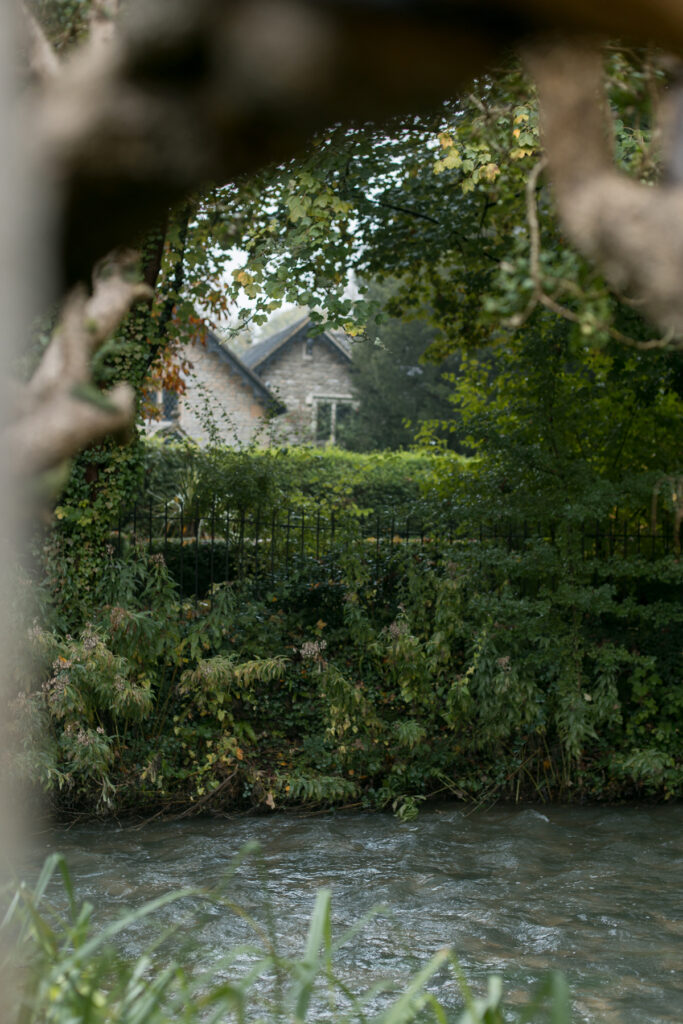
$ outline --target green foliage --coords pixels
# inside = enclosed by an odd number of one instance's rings
[[[425,353],[435,340],[436,330],[429,324],[427,311],[411,320],[379,316],[378,321],[369,323],[364,334],[355,338],[352,347],[352,382],[359,405],[353,416],[339,424],[338,443],[347,448],[359,451],[410,448],[420,424],[426,420],[443,420],[452,416],[452,409],[449,405],[449,385],[443,378],[444,372],[456,373],[459,362],[458,356],[451,356],[438,366],[426,360]],[[373,282],[368,291],[369,298],[384,309],[398,287],[391,282],[382,286]],[[454,447],[457,438],[450,428],[446,435],[446,443]]]
[[[612,337],[646,338],[648,328],[567,243],[557,222],[550,194],[542,181],[534,191],[538,215],[540,252],[532,267],[527,186],[541,156],[535,91],[516,63],[511,62],[494,76],[481,76],[472,92],[428,116],[406,118],[389,126],[339,126],[320,135],[303,157],[267,170],[251,180],[217,189],[202,199],[194,228],[197,249],[214,252],[214,245],[246,254],[243,266],[235,270],[230,295],[245,321],[263,322],[283,301],[326,311],[335,323],[365,324],[376,316],[400,316],[427,310],[440,335],[432,348],[439,359],[459,348],[500,342],[511,328],[525,323],[540,301],[535,279],[581,340],[600,347]],[[613,112],[615,160],[624,172],[639,181],[654,182],[659,174],[657,145],[652,128],[658,89],[666,88],[669,72],[660,54],[610,51],[605,56],[607,98]],[[390,278],[401,283],[386,309],[362,285],[360,299],[349,300],[347,286],[351,269],[362,283]]]
[[[70,479],[53,513],[59,528],[49,532],[41,551],[52,593],[60,597],[56,607],[68,610],[68,614],[82,625],[87,621],[94,594],[112,554],[112,532],[120,506],[130,501],[130,495],[139,492],[143,469],[141,448],[138,443],[124,447],[109,441],[81,455],[72,468]]]
[[[614,799],[632,795],[675,796],[681,792],[683,681],[680,670],[681,566],[672,555],[652,561],[640,556],[606,558],[581,551],[570,531],[556,531],[554,540],[510,535],[506,543],[473,540],[465,524],[455,538],[377,547],[350,537],[332,561],[301,560],[287,576],[251,577],[215,588],[201,601],[183,599],[161,557],[136,548],[111,562],[93,595],[86,625],[71,620],[69,631],[32,629],[33,669],[21,702],[21,733],[34,738],[47,722],[46,740],[25,750],[22,767],[53,792],[57,807],[123,813],[196,808],[358,805],[389,809],[409,820],[425,797],[446,793],[478,803],[498,799]]]
[[[633,352],[618,340],[643,341],[649,333],[635,313],[566,245],[538,170],[540,152],[536,98],[516,64],[479,81],[474,93],[427,118],[413,118],[386,129],[337,127],[317,138],[307,156],[188,202],[171,216],[165,239],[151,236],[143,243],[143,263],[161,285],[153,309],[138,308],[94,362],[97,387],[128,379],[141,394],[152,371],[175,382],[178,370],[156,361],[198,326],[189,296],[218,314],[246,295],[243,317],[259,323],[285,300],[328,312],[331,322],[377,320],[358,350],[368,388],[377,372],[396,394],[402,366],[422,368],[438,392],[408,414],[437,458],[404,452],[372,458],[332,451],[198,452],[187,446],[101,446],[77,460],[45,549],[44,628],[33,631],[34,676],[17,705],[25,737],[45,736],[27,745],[20,764],[55,792],[61,808],[137,809],[363,802],[410,818],[426,795],[445,791],[468,799],[675,796],[681,788],[680,564],[674,559],[610,558],[581,556],[571,526],[624,512],[643,527],[659,482],[680,475],[683,377],[681,355]],[[344,553],[312,568],[307,556],[288,579],[275,578],[266,593],[255,577],[187,602],[162,557],[132,547],[115,557],[112,535],[120,507],[143,498],[186,508],[185,533],[169,539],[169,562],[208,521],[218,492],[219,507],[316,509],[327,503],[353,516],[400,507],[403,513],[446,512],[464,527],[453,542],[369,552],[356,533]],[[648,183],[659,173],[651,128],[653,96],[668,74],[657,55],[608,52],[608,97],[614,116],[616,158],[625,173]],[[85,31],[86,1],[33,0],[56,45],[68,47]],[[464,524],[543,520],[553,543],[521,537],[505,546],[474,543]],[[247,253],[228,290],[217,288],[222,264],[216,245]],[[350,269],[363,281],[391,281],[393,294],[345,296]],[[422,364],[424,341],[437,363],[451,357],[448,411],[438,373]],[[433,335],[406,327],[406,316],[427,313]],[[529,229],[536,213],[540,251],[535,264]],[[670,530],[678,498],[672,497],[660,520]],[[393,423],[390,443],[407,443]],[[446,451],[464,445],[469,461]],[[374,398],[373,421],[385,420]]]
[[[648,532],[653,483],[676,473],[682,413],[680,358],[578,342],[564,325],[536,314],[505,346],[468,354],[451,383],[456,416],[474,456],[469,460],[430,444],[439,455],[401,452],[366,456],[337,450],[199,451],[188,445],[148,445],[145,495],[183,509],[185,533],[164,538],[166,557],[136,548],[132,533],[115,558],[110,534],[116,513],[108,487],[89,495],[86,477],[57,511],[61,524],[47,548],[55,634],[66,697],[54,700],[56,670],[39,672],[28,705],[50,722],[49,741],[37,750],[32,774],[60,787],[61,806],[133,808],[307,805],[362,803],[412,817],[423,797],[441,792],[480,802],[498,798],[613,799],[635,793],[669,797],[681,792],[681,753],[680,566],[675,558],[607,557],[598,537],[592,540],[585,522],[629,516],[635,530]],[[352,525],[324,559],[304,544],[299,558],[266,580],[256,567],[257,537],[244,558],[242,582],[203,591],[204,599],[189,602],[177,587],[181,559],[204,579],[214,550],[197,539],[215,533],[216,515],[235,509],[292,509],[309,517],[326,506]],[[440,523],[425,543],[375,544],[354,527],[369,510]],[[486,543],[487,524],[508,537],[507,544]],[[141,464],[136,455],[120,488],[130,487]],[[672,533],[672,507],[660,510],[660,527]],[[423,424],[425,442],[437,440],[433,427]],[[145,731],[135,719],[144,698]]]
[[[318,891],[302,953],[290,958],[278,951],[274,926],[265,931],[243,909],[234,905],[222,890],[186,889],[164,895],[134,910],[129,910],[103,929],[97,929],[92,905],[77,905],[67,867],[60,854],[49,857],[34,890],[22,884],[12,898],[0,928],[4,938],[11,936],[17,944],[11,967],[21,969],[21,980],[7,1024],[71,1024],[76,1021],[104,1024],[195,1024],[201,1021],[288,1021],[297,1024],[316,1019],[322,1009],[338,1022],[374,1020],[375,1024],[406,1024],[417,1019],[444,1022],[448,1011],[428,989],[433,978],[449,968],[457,978],[466,1008],[459,1024],[504,1024],[502,979],[491,976],[486,995],[474,997],[450,948],[439,950],[417,973],[408,979],[380,981],[365,992],[339,974],[334,961],[340,949],[358,936],[373,912],[334,938],[330,891]],[[238,913],[252,926],[257,941],[228,951],[205,972],[189,969],[163,956],[163,937],[133,962],[122,959],[115,942],[144,917],[152,917],[168,904],[175,904],[180,914],[188,898],[203,905],[205,912]],[[526,1021],[548,1010],[555,1024],[569,1024],[570,1014],[567,986],[562,976],[553,974],[524,1008]],[[68,914],[59,914],[44,897],[54,872],[61,874],[68,902]],[[193,920],[182,925],[196,933],[202,921],[195,912]],[[233,862],[232,873],[249,851],[249,847]]]
[[[404,512],[419,505],[431,487],[437,465],[429,452],[385,452],[363,455],[337,449],[297,448],[238,451],[223,447],[200,450],[188,443],[164,444],[148,441],[146,445],[146,491],[143,502],[149,498],[155,502],[182,502],[190,511],[196,506],[206,515],[215,500],[219,509],[268,509],[272,507],[315,508],[320,506],[347,507],[377,511],[394,506]],[[456,472],[468,462],[454,454],[440,459],[440,469],[444,462]]]
[[[465,357],[458,377],[452,377],[452,402],[471,451],[478,454],[466,479],[444,464],[436,470],[442,495],[456,501],[465,514],[490,519],[556,519],[579,522],[612,514],[616,508],[649,523],[654,482],[679,468],[680,450],[677,440],[683,425],[682,357],[678,354],[633,352],[613,343],[599,349],[574,341],[566,326],[539,316],[502,348],[485,351]],[[443,424],[423,424],[422,441],[429,444]]]

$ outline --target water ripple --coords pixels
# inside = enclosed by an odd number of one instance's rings
[[[93,901],[102,921],[171,889],[189,885],[216,886],[225,875],[233,858],[247,841],[257,839],[262,847],[260,863],[245,861],[229,885],[229,897],[264,924],[267,904],[272,907],[278,940],[286,952],[300,951],[317,888],[331,886],[338,933],[378,903],[387,906],[389,915],[373,919],[356,943],[343,951],[341,965],[349,977],[369,986],[378,976],[403,975],[445,944],[451,944],[476,985],[490,970],[503,971],[510,1000],[513,1005],[552,966],[566,971],[575,997],[575,1020],[611,1024],[669,1024],[683,1021],[683,807],[496,809],[468,816],[450,806],[426,813],[406,827],[390,817],[361,814],[192,821],[152,825],[140,831],[91,826],[54,831],[33,842],[32,865],[34,872],[46,854],[58,848],[67,855],[79,897]],[[223,909],[212,910],[195,939],[195,962],[207,962],[234,943],[255,941],[248,923]],[[158,932],[159,923],[141,922],[125,938],[125,952],[134,955]],[[449,1005],[460,1001],[452,980],[443,980],[438,994]],[[178,922],[177,907],[166,909],[163,923]],[[189,937],[180,930],[176,948]]]

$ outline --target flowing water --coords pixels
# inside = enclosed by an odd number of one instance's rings
[[[552,967],[564,971],[571,985],[575,1021],[627,1024],[683,1023],[683,807],[679,807],[495,809],[468,816],[452,806],[422,813],[417,821],[405,825],[388,816],[357,814],[215,819],[148,825],[140,829],[88,826],[53,830],[34,838],[34,869],[54,849],[66,854],[79,898],[92,900],[101,923],[175,887],[219,884],[237,853],[250,839],[260,842],[261,856],[247,858],[228,885],[230,898],[262,922],[271,906],[281,952],[301,952],[317,888],[331,887],[336,935],[378,903],[386,907],[340,955],[339,970],[360,988],[384,976],[405,977],[444,944],[452,946],[475,989],[491,971],[504,974],[507,998],[514,1005]],[[205,965],[221,957],[229,946],[254,939],[253,931],[242,918],[218,906],[193,936],[195,958]],[[158,919],[140,921],[124,939],[125,953],[136,954],[160,932]],[[445,1005],[461,1005],[456,983],[446,975],[433,986]],[[161,911],[165,923],[179,920],[177,906]],[[172,941],[180,948],[189,936],[182,927]]]

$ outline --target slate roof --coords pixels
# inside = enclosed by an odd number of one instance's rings
[[[220,340],[214,332],[206,330],[206,346],[207,350],[217,354],[222,361],[229,365],[231,369],[241,377],[246,386],[250,388],[254,397],[262,401],[267,408],[276,413],[286,412],[286,407],[278,397],[268,388],[260,377],[247,365],[245,360],[241,359],[226,346]]]
[[[310,317],[306,316],[297,322],[257,343],[250,346],[242,356],[242,361],[246,367],[258,373],[264,366],[270,358],[298,336],[303,339],[309,336],[313,339],[321,338],[328,342],[342,358],[349,362],[351,361],[350,344],[347,336],[343,330],[321,330],[319,325],[312,323]]]

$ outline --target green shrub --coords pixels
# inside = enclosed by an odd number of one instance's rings
[[[364,455],[333,448],[293,448],[238,451],[226,448],[199,449],[190,443],[161,444],[150,440],[147,444],[145,502],[161,503],[181,500],[189,510],[197,506],[205,515],[215,499],[219,508],[250,509],[284,503],[294,508],[323,506],[348,507],[376,511],[391,507],[403,513],[419,507],[433,487],[435,458],[427,452],[389,452]],[[451,453],[439,456],[440,464],[449,459],[455,472],[464,470],[468,460]]]
[[[183,597],[160,556],[135,548],[119,561],[113,557],[93,594],[85,625],[74,615],[67,626],[32,630],[34,681],[20,701],[19,731],[28,740],[21,766],[53,792],[57,808],[141,813],[242,807],[364,805],[412,816],[423,798],[444,793],[481,804],[497,799],[576,800],[679,796],[683,785],[681,719],[683,707],[680,636],[682,566],[672,557],[650,562],[641,558],[583,559],[574,547],[535,539],[512,547],[462,540],[373,546],[358,538],[329,561],[301,560],[289,574],[254,576],[214,588],[201,601]],[[46,740],[35,743],[41,723],[47,723]]]

